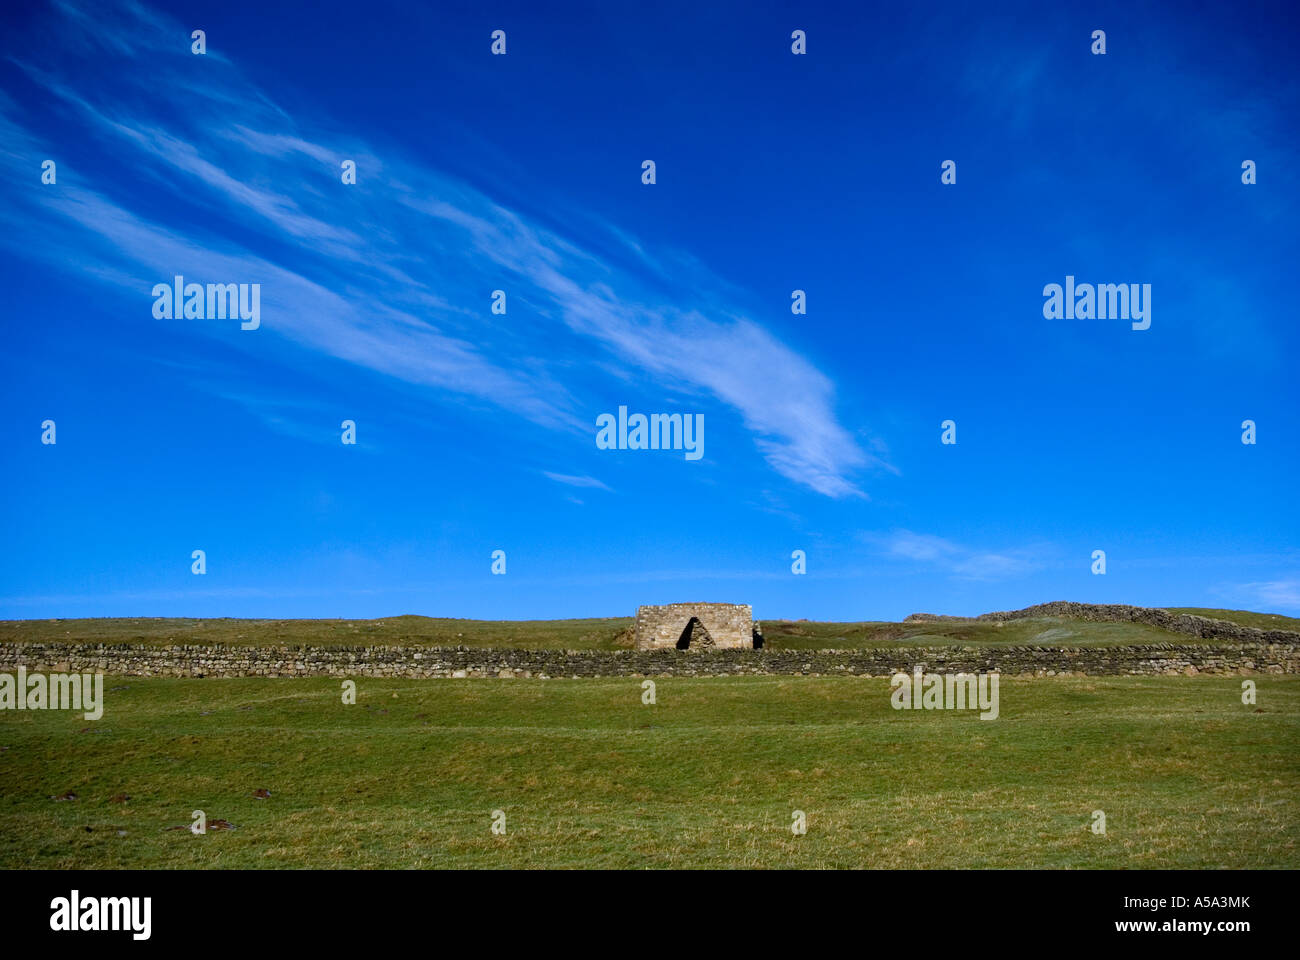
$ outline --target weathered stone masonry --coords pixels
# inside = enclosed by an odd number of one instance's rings
[[[744,649],[708,649],[683,653],[674,649],[602,651],[373,647],[312,647],[142,646],[87,644],[18,644],[0,644],[0,670],[11,671],[23,663],[29,670],[96,672],[124,675],[184,677],[392,677],[413,678],[484,677],[704,676],[756,674],[884,677],[919,666],[933,672],[998,672],[1009,675],[1135,675],[1209,673],[1300,673],[1300,643],[1156,644],[1098,648],[1012,646],[993,648],[948,646],[842,650],[779,651]]]
[[[635,644],[638,649],[675,649],[689,639],[689,649],[711,646],[718,649],[739,648],[753,648],[752,608],[748,605],[717,603],[677,603],[657,606],[647,605],[638,608],[635,626]]]

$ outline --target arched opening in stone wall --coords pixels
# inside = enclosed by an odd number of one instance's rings
[[[698,617],[692,616],[686,624],[676,644],[676,648],[680,650],[688,649],[694,644],[698,646],[711,646],[715,643],[709,632]]]

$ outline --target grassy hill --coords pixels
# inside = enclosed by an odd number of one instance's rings
[[[523,621],[489,621],[437,618],[407,615],[371,620],[290,620],[149,618],[0,621],[0,642],[61,642],[160,645],[175,644],[253,646],[294,645],[331,646],[369,646],[373,645],[507,647],[527,649],[614,649],[631,646],[632,618]]]
[[[368,646],[375,645],[500,647],[530,649],[614,650],[632,646],[632,617],[563,620],[495,621],[436,618],[408,615],[371,620],[289,620],[142,618],[0,621],[0,642],[60,642],[159,645],[174,644],[252,646]],[[1159,643],[1196,643],[1198,639],[1147,624],[1079,621],[1061,617],[1042,616],[1003,621],[877,622],[762,621],[769,649],[844,649],[911,645],[1040,646],[1106,646]],[[1175,612],[1223,619],[1248,626],[1300,632],[1300,619],[1270,614],[1200,608],[1168,608]]]
[[[1185,613],[1215,619],[1224,620],[1255,628],[1300,632],[1300,619],[1275,614],[1259,613],[1248,611],[1190,607],[1166,607],[1172,613]]]

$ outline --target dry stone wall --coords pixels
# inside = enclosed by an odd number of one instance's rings
[[[21,663],[31,670],[91,672],[125,675],[181,677],[397,677],[421,679],[471,677],[547,678],[613,676],[705,676],[755,674],[887,676],[916,668],[937,672],[997,672],[1010,675],[1094,675],[1228,673],[1300,673],[1300,644],[1245,643],[1157,644],[1096,648],[1014,646],[991,648],[947,646],[843,650],[780,651],[747,649],[582,651],[462,648],[340,647],[269,648],[182,646],[152,647],[123,645],[33,644],[0,644],[0,671],[11,672]]]

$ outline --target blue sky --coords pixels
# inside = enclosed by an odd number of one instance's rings
[[[0,62],[0,259],[7,349],[0,353],[0,617],[150,616],[369,617],[399,614],[500,618],[630,615],[638,604],[687,600],[751,602],[758,618],[895,619],[915,611],[971,614],[1056,599],[1300,611],[1295,276],[1298,261],[1295,28],[1287,5],[1226,5],[1190,16],[1177,5],[842,5],[394,4],[51,4],[6,8]],[[260,283],[262,322],[154,318],[152,287],[179,274],[199,283]],[[705,453],[596,449],[595,418],[618,411],[703,414]],[[1043,285],[1078,282],[1152,284],[1151,329],[1116,319],[1044,320]],[[791,30],[807,31],[807,55],[791,54]],[[506,30],[507,55],[490,54],[492,30]],[[1089,53],[1093,29],[1106,30],[1107,54]],[[357,422],[357,445],[340,443],[342,420]],[[191,54],[191,30],[206,31],[207,54]],[[957,444],[939,443],[943,420],[957,422]],[[807,291],[807,315],[790,312],[794,289]],[[506,315],[490,312],[492,290],[507,292]],[[357,162],[357,184],[341,183],[340,163]],[[939,183],[946,159],[957,161],[957,184]],[[1258,443],[1242,444],[1242,420],[1256,421]],[[192,550],[206,551],[207,574],[191,573]],[[43,420],[56,421],[57,444],[41,444]],[[792,550],[806,551],[807,574],[792,574]],[[1258,184],[1240,182],[1245,159],[1256,161]],[[41,183],[43,160],[57,162],[57,183]],[[505,576],[489,570],[496,549],[507,552]],[[1106,575],[1090,572],[1096,549],[1106,551]],[[656,161],[656,184],[640,181],[645,159]]]

